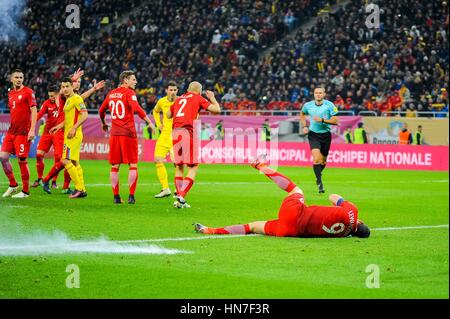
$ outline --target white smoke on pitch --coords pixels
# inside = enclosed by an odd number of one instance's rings
[[[26,37],[26,32],[19,27],[20,21],[26,4],[26,0],[0,0],[0,42],[8,42],[14,39],[20,42],[24,41]]]
[[[0,256],[27,256],[65,254],[94,253],[109,254],[171,254],[189,253],[186,251],[166,248],[155,245],[141,244],[131,244],[112,241],[105,237],[89,240],[75,240],[71,239],[64,233],[60,231],[55,231],[52,233],[47,233],[41,231],[30,234],[19,234],[16,232],[8,235],[4,234],[0,234]]]

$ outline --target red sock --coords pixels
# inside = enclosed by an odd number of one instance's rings
[[[129,168],[129,172],[128,179],[130,192],[129,193],[130,195],[134,195],[136,189],[138,177],[138,174],[137,167],[131,167]]]
[[[61,171],[64,167],[65,166],[61,163],[63,162],[57,162],[59,163],[55,163],[48,174],[43,178],[43,182],[45,183],[47,182]]]
[[[3,169],[6,175],[9,180],[9,185],[10,187],[14,187],[18,186],[17,182],[15,179],[11,163],[10,163],[9,159],[8,159],[0,161],[2,162]]]
[[[181,189],[183,185],[183,177],[175,177],[174,182],[177,194],[180,194]]]
[[[70,175],[65,168],[64,173],[64,180],[63,189],[68,189],[70,185],[71,179]]]
[[[36,165],[38,177],[38,179],[42,179],[44,170],[44,156],[40,154],[37,154],[36,159]]]
[[[250,229],[249,224],[246,224],[242,225],[237,225],[227,226],[223,228],[208,228],[205,233],[212,234],[218,234],[222,235],[223,234],[248,234],[250,233]]]
[[[178,194],[183,197],[185,197],[193,185],[194,182],[195,181],[188,177],[187,177],[183,179],[183,183],[179,193]]]
[[[22,191],[28,194],[29,192],[29,180],[30,174],[28,164],[26,160],[19,160],[19,165],[21,173],[22,183]]]
[[[290,192],[296,187],[296,184],[292,182],[289,178],[282,174],[277,172],[269,167],[265,165],[261,165],[257,168],[274,182],[282,189],[289,193]]]
[[[112,167],[110,173],[110,179],[112,187],[113,192],[114,196],[119,195],[119,178],[118,174],[119,170],[118,168]]]

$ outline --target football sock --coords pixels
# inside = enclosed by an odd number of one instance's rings
[[[61,163],[63,162],[58,162],[54,164],[48,174],[43,178],[43,182],[46,183],[52,178],[58,174],[64,167],[65,166]]]
[[[40,154],[37,154],[36,159],[36,167],[37,171],[38,179],[42,179],[44,170],[44,156]]]
[[[174,182],[177,194],[179,194],[183,185],[183,177],[175,177]]]
[[[56,182],[58,177],[59,172],[59,170],[55,176],[53,176],[52,181],[55,182]],[[61,161],[61,158],[59,157],[55,157],[54,162],[55,163],[57,163]]]
[[[325,169],[326,165],[327,164],[321,164],[321,172]]]
[[[169,188],[168,177],[167,171],[164,164],[162,163],[156,163],[156,170],[158,178],[161,184],[163,189],[165,189]]]
[[[63,189],[68,189],[70,185],[71,179],[69,174],[65,168],[64,173],[64,180]]]
[[[22,188],[23,192],[27,193],[28,195],[29,191],[29,182],[30,174],[28,164],[26,160],[20,160],[18,161],[21,173],[22,183]]]
[[[263,173],[274,182],[283,190],[284,190],[289,193],[290,192],[296,187],[296,184],[292,182],[289,178],[282,174],[272,169],[268,166],[260,164],[257,169]]]
[[[78,175],[80,182],[81,187],[81,191],[86,192],[86,188],[85,187],[83,171],[81,166],[78,162],[78,165],[76,167],[78,174]]]
[[[113,193],[115,196],[119,195],[119,178],[118,171],[119,173],[119,168],[112,167],[110,173],[110,179],[112,187]]]
[[[137,185],[138,175],[137,167],[130,167],[129,170],[128,180],[129,186],[129,193],[130,195],[134,195],[136,188]]]
[[[81,191],[83,190],[81,185],[77,168],[70,162],[65,166],[71,178],[74,183],[76,190]]]
[[[183,183],[179,193],[177,194],[183,197],[185,197],[193,185],[194,182],[195,181],[188,177],[187,177],[183,179]]]
[[[323,182],[322,181],[321,177],[322,165],[320,164],[314,164],[313,167],[314,172],[316,177],[316,181],[319,183]]]
[[[204,233],[209,234],[248,234],[250,233],[250,229],[249,224],[244,224],[242,225],[237,225],[227,226],[223,228],[207,228]]]
[[[9,180],[9,183],[10,187],[14,187],[18,186],[17,182],[15,179],[11,163],[10,163],[9,159],[5,159],[1,161],[3,169],[6,175]]]

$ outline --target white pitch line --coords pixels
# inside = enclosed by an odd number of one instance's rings
[[[376,228],[371,228],[371,230],[384,231],[393,230],[397,230],[416,229],[420,229],[439,228],[447,228],[450,226],[447,224],[442,224],[444,225],[439,225],[421,226],[412,226],[398,227],[394,227]]]
[[[27,250],[31,248],[48,248],[64,246],[79,246],[95,244],[95,245],[110,244],[112,243],[117,244],[147,243],[158,242],[181,241],[203,240],[212,239],[229,239],[243,237],[255,237],[263,235],[255,234],[245,235],[212,235],[191,237],[159,238],[154,239],[134,240],[112,241],[103,243],[97,241],[93,242],[87,241],[82,241],[75,243],[70,243],[47,245],[35,245],[13,246],[0,246],[0,250],[11,250],[9,249],[23,250],[23,249]],[[415,229],[445,228],[449,227],[448,223],[442,225],[414,226],[395,227],[377,228],[371,228],[371,230],[380,231],[400,230]]]

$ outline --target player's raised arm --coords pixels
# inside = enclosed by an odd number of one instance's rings
[[[93,86],[88,90],[87,91],[82,93],[81,96],[84,99],[86,99],[90,97],[91,95],[100,90],[104,87],[106,83],[105,80],[103,80],[97,83],[95,79],[93,82]]]
[[[207,97],[210,101],[211,103],[207,108],[207,110],[211,112],[211,113],[218,114],[222,111],[221,110],[220,106],[215,97],[214,92],[207,90],[206,89],[205,93]]]

